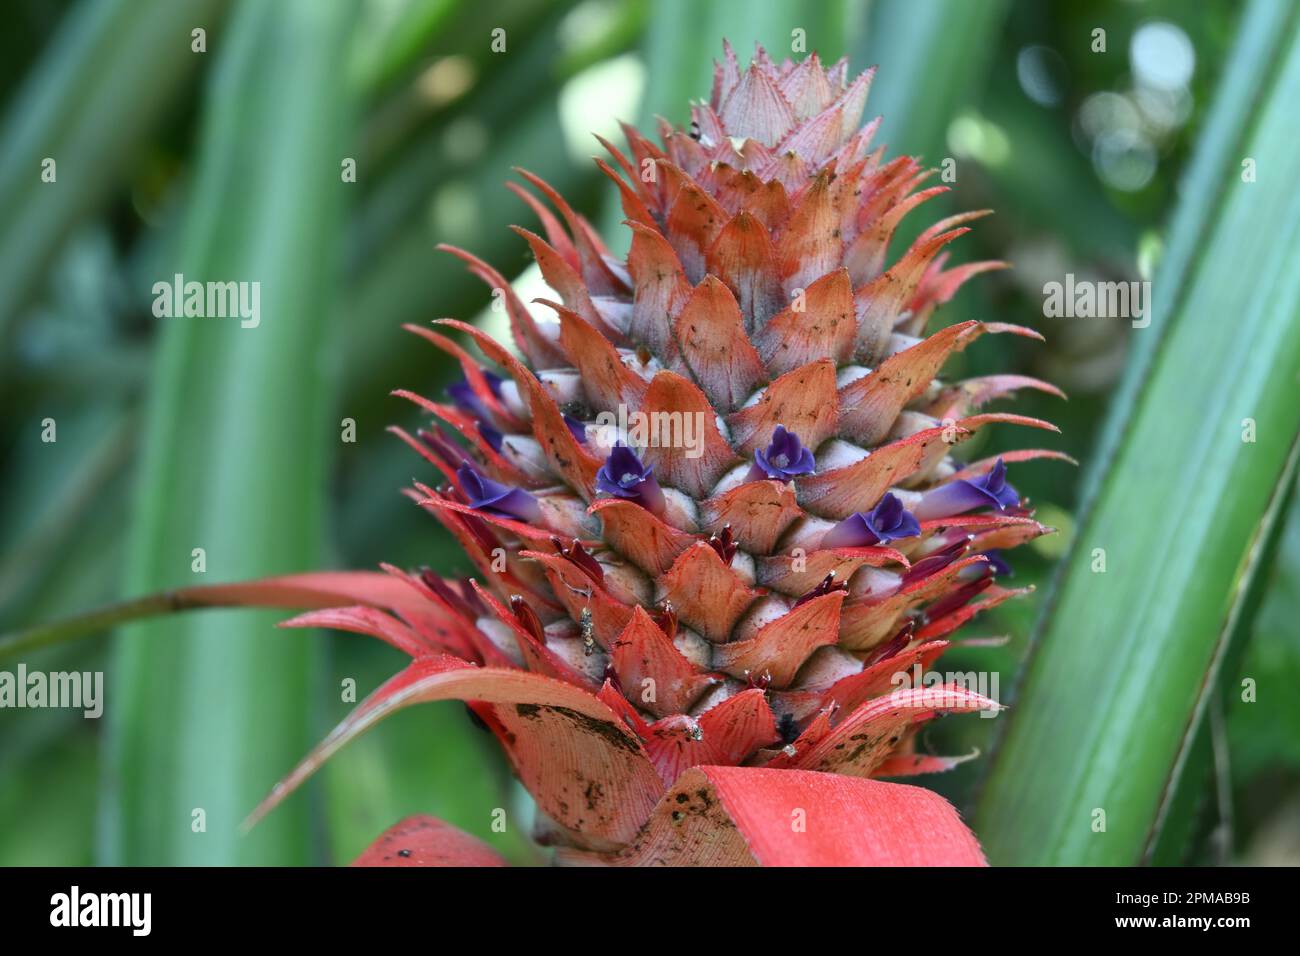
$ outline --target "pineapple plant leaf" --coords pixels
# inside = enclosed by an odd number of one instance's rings
[[[1300,208],[1291,194],[1276,189],[1300,174],[1292,141],[1292,107],[1300,87],[1300,20],[1294,7],[1261,1],[1248,7],[1232,66],[1208,124],[1155,281],[1151,327],[1135,330],[1135,360],[1116,400],[1085,493],[1084,511],[1072,553],[1048,602],[980,798],[976,820],[993,862],[1022,865],[1126,865],[1177,858],[1185,847],[1170,847],[1162,831],[1188,834],[1188,821],[1174,821],[1205,778],[1190,771],[1212,697],[1221,690],[1233,632],[1243,632],[1256,576],[1268,571],[1268,543],[1282,515],[1300,452],[1300,404],[1296,400],[1300,358],[1300,282],[1291,261]]]
[[[166,587],[201,566],[216,580],[265,575],[284,568],[317,566],[324,554],[322,528],[330,385],[322,359],[330,341],[341,254],[340,227],[345,199],[336,162],[322,163],[320,157],[340,155],[351,101],[336,67],[352,28],[352,7],[296,1],[277,5],[242,4],[233,11],[221,47],[203,131],[206,142],[176,248],[158,267],[163,276],[250,277],[259,284],[265,322],[252,334],[228,334],[219,321],[164,321],[140,471],[139,504],[126,563],[127,586],[140,590]],[[237,840],[238,822],[265,785],[265,774],[315,737],[307,707],[317,679],[321,647],[275,647],[260,638],[275,616],[256,613],[236,623],[198,616],[131,626],[114,649],[111,686],[123,705],[109,713],[111,743],[104,788],[103,859],[117,864],[311,863],[315,853],[306,807],[295,807],[250,839]],[[284,735],[249,741],[249,734],[265,724],[281,727]],[[212,839],[196,838],[197,808]],[[186,821],[184,827],[159,826],[158,820]],[[237,421],[238,437],[222,431]]]

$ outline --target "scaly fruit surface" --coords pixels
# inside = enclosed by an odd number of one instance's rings
[[[411,331],[458,359],[464,374],[441,402],[399,390],[431,417],[426,430],[392,430],[428,461],[432,477],[407,493],[453,534],[479,569],[478,580],[444,580],[428,572],[282,579],[278,584],[323,607],[287,623],[371,633],[410,655],[411,665],[374,693],[267,799],[263,813],[345,742],[397,709],[420,701],[462,699],[495,735],[541,811],[537,837],[573,863],[982,863],[979,846],[944,800],[927,790],[872,780],[945,769],[956,760],[917,751],[917,729],[937,714],[997,708],[970,686],[916,681],[968,620],[1018,593],[997,583],[1008,569],[1000,553],[1046,532],[1007,480],[1006,464],[1058,454],[1034,449],[968,463],[957,458],[961,443],[994,422],[1051,429],[1048,422],[979,408],[1022,387],[1057,393],[1048,383],[1012,374],[949,382],[939,377],[946,360],[984,334],[1038,335],[1017,325],[967,320],[932,330],[934,312],[970,277],[1003,264],[983,261],[948,269],[946,249],[982,211],[936,221],[892,262],[888,245],[900,220],[946,187],[922,187],[932,172],[872,144],[878,121],[860,125],[873,72],[850,79],[846,62],[773,62],[761,47],[745,70],[727,45],[707,104],[694,105],[687,130],[660,123],[658,144],[627,127],[628,153],[602,140],[610,159],[596,162],[617,188],[632,240],[626,260],[613,256],[593,227],[539,177],[520,171],[531,190],[511,184],[540,222],[540,232],[517,228],[558,300],[524,304],[499,272],[467,251],[448,249],[490,286],[510,320],[514,351],[469,324],[447,319]],[[441,822],[415,818],[395,827],[359,863],[480,862],[487,849]]]

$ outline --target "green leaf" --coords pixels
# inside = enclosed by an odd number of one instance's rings
[[[1281,0],[1255,0],[1242,18],[1236,43],[1224,68],[1217,95],[1184,178],[1183,201],[1176,206],[1159,266],[1158,283],[1175,296],[1182,297],[1190,288],[1187,278],[1229,187],[1239,180],[1245,138],[1260,113],[1260,107],[1283,51],[1298,23],[1293,6]],[[1080,495],[1082,513],[1087,513],[1107,472],[1108,463],[1129,423],[1129,411],[1149,378],[1151,366],[1166,329],[1176,313],[1177,302],[1160,295],[1153,303],[1150,329],[1129,339],[1130,356],[1121,384],[1110,404],[1110,411],[1084,477]]]
[[[1300,155],[1294,150],[1294,103],[1300,95],[1300,35],[1294,6],[1263,3],[1253,6],[1185,196],[1203,209],[1180,212],[1155,285],[1151,327],[1135,330],[1138,370],[1117,401],[1095,481],[1095,499],[1079,525],[1074,552],[1048,605],[978,807],[975,826],[993,862],[1022,864],[1133,864],[1156,844],[1163,807],[1172,800],[1239,614],[1279,512],[1294,466],[1300,417],[1296,394],[1300,363],[1300,195],[1288,187],[1300,174]],[[1257,180],[1243,179],[1243,158],[1252,160]]]
[[[1243,697],[1238,679],[1279,556],[1286,514],[1294,511],[1295,479],[1300,450],[1299,440],[1288,462],[1273,501],[1260,525],[1260,537],[1254,542],[1220,638],[1220,646],[1211,678],[1182,742],[1178,758],[1144,854],[1143,862],[1159,865],[1184,865],[1197,861],[1197,852],[1205,846],[1197,837],[1210,826],[1219,839],[1210,845],[1220,866],[1231,862],[1232,830],[1230,794],[1232,767],[1237,754],[1228,746],[1224,714]],[[1271,721],[1286,717],[1286,709],[1277,707],[1275,698],[1267,709]],[[1274,680],[1271,690],[1287,685]]]
[[[1244,699],[1242,684],[1233,683],[1228,713],[1234,776],[1245,786],[1256,778],[1281,770],[1300,774],[1300,697],[1293,692],[1300,683],[1300,628],[1296,621],[1296,610],[1300,605],[1300,508],[1293,500],[1268,584],[1240,672],[1241,680],[1249,678],[1253,685],[1251,699]]]
[[[260,325],[245,329],[238,318],[165,318],[149,417],[128,580],[128,593],[318,567],[323,563],[321,536],[327,443],[339,440],[325,374],[340,269],[341,213],[348,188],[339,176],[350,110],[340,69],[355,5],[304,0],[267,4],[251,0],[239,7],[219,48],[208,94],[199,166],[177,260],[158,265],[158,279],[260,282]],[[314,741],[311,700],[318,654],[310,638],[275,632],[276,614],[208,613],[136,626],[122,637],[107,690],[112,735],[102,859],[127,864],[308,863],[312,858],[307,805],[298,800],[241,840],[237,825],[272,784]],[[195,548],[205,551],[206,574],[192,573]],[[207,830],[195,831],[201,809]]]
[[[996,33],[1008,6],[1006,0],[983,0],[973,3],[962,0],[930,0],[921,4],[910,0],[883,0],[872,5],[869,25],[861,51],[855,51],[853,67],[857,70],[874,63],[878,68],[868,103],[867,116],[881,115],[881,128],[874,143],[890,145],[889,155],[919,154],[931,165],[939,162],[947,126],[960,109],[977,96],[989,58],[997,46]]]
[[[0,813],[6,821],[21,821],[21,825],[6,826],[0,833],[0,861],[6,866],[90,866],[94,815],[93,794],[96,783],[96,742],[88,722],[78,712],[68,721],[59,721],[60,738],[22,760],[5,753],[6,773],[0,776]],[[48,718],[49,712],[39,713],[40,718]]]
[[[26,81],[0,133],[0,208],[6,211],[0,239],[0,333],[32,293],[54,251],[77,219],[95,208],[117,182],[143,131],[150,129],[205,56],[191,51],[191,30],[203,26],[211,35],[225,9],[225,0],[93,0],[69,12],[54,41]],[[43,161],[54,159],[55,182],[42,181]]]
[[[363,6],[351,52],[350,66],[354,82],[361,88],[370,89],[390,82],[429,49],[429,44],[455,15],[461,0],[401,0],[396,3],[372,3]]]

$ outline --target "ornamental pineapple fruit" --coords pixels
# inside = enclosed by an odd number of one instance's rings
[[[518,227],[558,301],[521,302],[503,275],[467,251],[449,249],[492,288],[508,313],[516,352],[471,325],[449,319],[410,330],[456,358],[465,375],[440,402],[400,390],[432,417],[425,431],[392,430],[428,461],[432,477],[407,493],[455,536],[481,573],[477,581],[395,570],[356,605],[316,610],[287,623],[372,633],[412,656],[412,664],[373,694],[258,809],[265,812],[343,743],[400,706],[434,699],[461,698],[498,739],[540,809],[539,840],[557,846],[564,863],[982,863],[978,845],[947,804],[927,790],[870,780],[950,768],[955,759],[917,752],[917,728],[938,713],[997,708],[969,687],[916,682],[968,620],[1018,593],[997,583],[1008,569],[1000,553],[1046,532],[1006,479],[1006,463],[1060,454],[1033,449],[964,464],[957,446],[989,423],[1054,428],[1044,421],[977,409],[1022,387],[1060,394],[1046,382],[1011,374],[951,382],[938,377],[946,359],[984,334],[1038,335],[1019,326],[970,320],[931,330],[934,313],[969,277],[1004,264],[983,261],[948,269],[945,248],[986,211],[954,215],[931,225],[892,263],[887,248],[900,220],[946,187],[921,188],[932,171],[872,144],[879,120],[860,126],[873,71],[849,79],[846,62],[773,62],[761,47],[744,71],[728,44],[707,104],[693,105],[687,130],[660,121],[658,144],[627,127],[628,154],[601,139],[610,159],[596,162],[617,188],[632,240],[626,260],[613,256],[591,225],[542,179],[520,172],[535,193],[512,184],[540,221],[540,234]],[[420,817],[391,830],[360,862],[480,862],[486,848],[443,824]],[[821,807],[819,823],[792,829],[791,814]],[[487,368],[464,347],[469,339],[491,363]]]

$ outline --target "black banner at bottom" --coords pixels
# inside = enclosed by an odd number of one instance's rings
[[[1262,929],[1276,932],[1288,926],[1290,872],[1258,869],[718,870],[630,870],[96,869],[0,870],[0,922],[10,940],[32,934],[122,940],[302,942],[391,944],[415,935],[436,945],[439,933],[448,932],[447,945],[471,931],[492,944],[601,939],[591,931],[609,928],[609,942],[639,935],[696,930],[764,943],[771,921],[794,943],[806,931],[809,944],[824,941],[826,930],[867,932],[873,941],[938,933],[955,942],[968,935],[1009,939],[1031,927],[1059,930],[1067,940],[1100,935],[1199,935],[1218,940]]]

